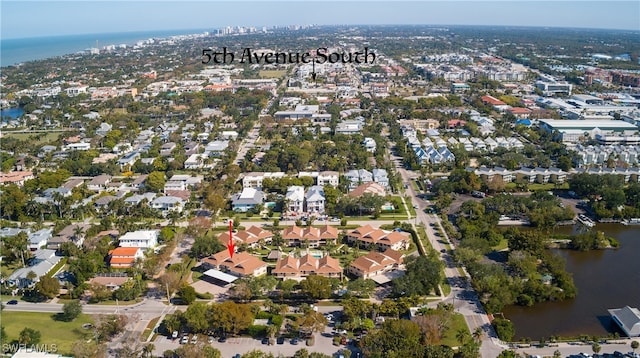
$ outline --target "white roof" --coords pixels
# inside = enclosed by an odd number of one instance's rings
[[[205,275],[225,282],[230,283],[238,279],[238,277],[228,274],[218,270],[213,269],[209,269],[203,273]]]
[[[564,120],[544,119],[540,119],[539,121],[548,125],[548,126],[555,127],[576,129],[595,128],[599,127],[602,128],[611,128],[613,127],[621,129],[636,130],[639,128],[635,125],[621,120]]]
[[[257,190],[253,188],[244,188],[241,193],[239,198],[244,199],[251,199],[255,198]]]
[[[301,186],[291,186],[287,189],[286,198],[287,200],[298,201],[303,201],[304,199],[304,188]]]

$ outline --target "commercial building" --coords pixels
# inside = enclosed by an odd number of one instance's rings
[[[634,308],[628,306],[618,309],[608,309],[613,321],[618,325],[627,336],[632,337],[640,337],[640,311],[638,308]]]
[[[550,132],[557,132],[560,139],[564,142],[573,143],[588,139],[596,139],[598,135],[603,136],[616,134],[626,136],[632,136],[639,130],[638,126],[621,120],[567,120],[539,119],[540,127]]]

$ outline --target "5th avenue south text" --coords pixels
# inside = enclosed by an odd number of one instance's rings
[[[321,47],[314,52],[280,52],[254,51],[250,48],[244,48],[238,60],[239,63],[262,64],[286,64],[313,63],[319,64],[328,63],[339,63],[373,64],[376,58],[376,54],[368,49],[368,47],[364,47],[363,51],[349,52],[329,52],[328,48]],[[233,51],[229,51],[227,47],[223,47],[219,52],[212,49],[202,49],[202,63],[205,64],[212,62],[216,64],[232,64],[238,57]]]

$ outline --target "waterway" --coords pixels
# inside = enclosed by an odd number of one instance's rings
[[[582,334],[606,336],[610,333],[617,332],[624,336],[611,320],[607,309],[628,306],[640,308],[640,226],[625,226],[618,224],[597,224],[596,229],[620,241],[620,249],[597,250],[586,252],[579,252],[571,250],[553,250],[565,258],[567,271],[572,272],[578,293],[575,299],[558,302],[548,302],[536,304],[532,307],[509,306],[504,309],[505,316],[513,321],[516,329],[516,340],[527,338],[535,340],[553,335],[566,336],[576,336]],[[570,233],[573,228],[568,227],[557,230],[563,233]]]
[[[11,119],[16,119],[20,117],[24,112],[25,111],[21,108],[18,107],[14,108],[9,108],[0,110],[0,118],[5,119],[5,117],[9,117]]]

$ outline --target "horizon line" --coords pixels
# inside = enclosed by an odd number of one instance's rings
[[[196,34],[203,32],[209,32],[228,27],[266,27],[272,29],[276,27],[301,26],[326,27],[336,27],[389,26],[414,26],[437,27],[479,27],[488,28],[492,27],[505,28],[536,29],[578,30],[605,31],[616,31],[635,32],[640,34],[640,29],[610,28],[566,26],[557,26],[515,25],[497,24],[493,25],[485,24],[397,24],[392,23],[384,24],[364,24],[305,24],[269,25],[227,25],[219,27],[212,27],[211,29],[203,28],[185,28],[163,29],[154,29],[125,31],[103,32],[80,33],[49,35],[43,35],[19,37],[2,38],[0,35],[0,41],[11,40],[24,40],[44,38],[80,36],[120,34],[130,34],[141,33],[178,31],[182,32],[189,31],[199,31],[190,34]],[[250,33],[244,35],[259,34],[259,33]]]

